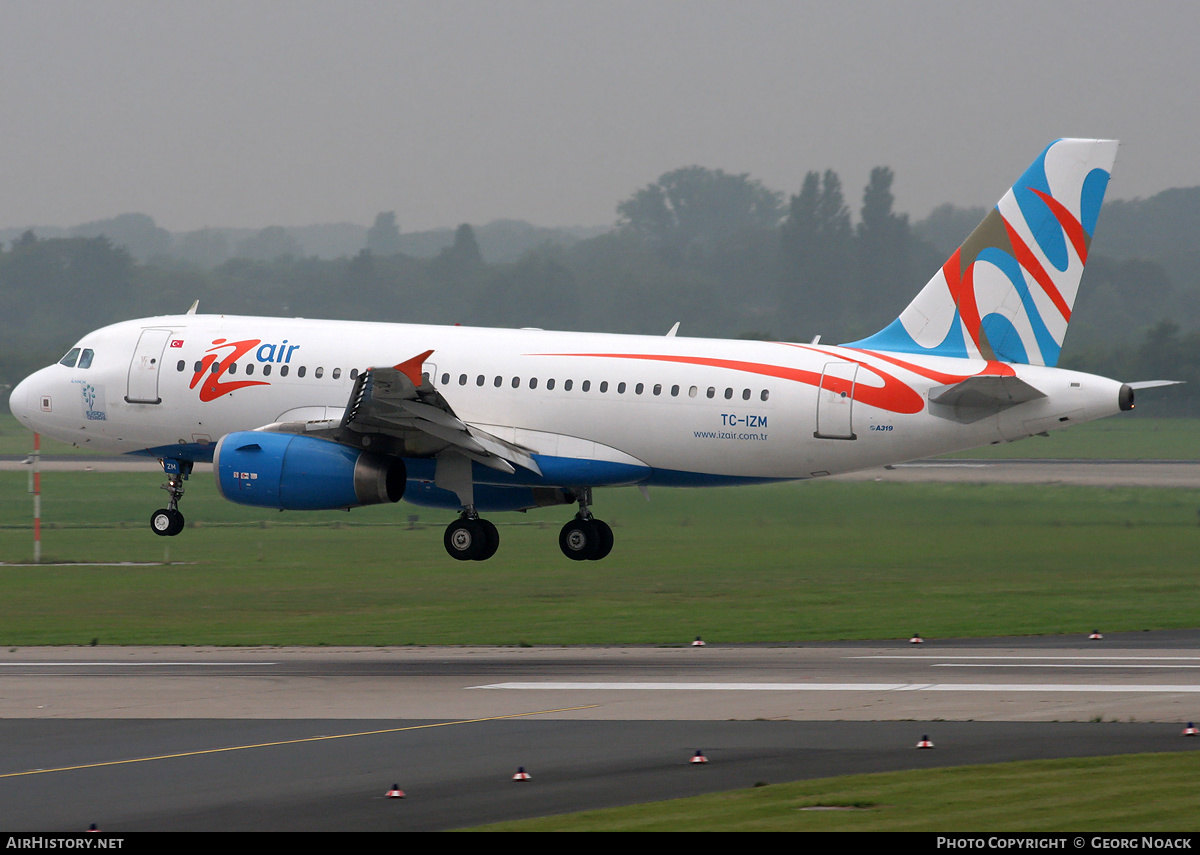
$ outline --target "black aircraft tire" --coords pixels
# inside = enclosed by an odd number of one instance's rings
[[[593,518],[591,521],[596,529],[597,535],[597,540],[596,547],[592,555],[589,556],[589,560],[600,560],[608,556],[612,549],[614,544],[614,536],[611,528],[608,524],[601,520]]]
[[[152,514],[150,524],[152,531],[158,536],[176,536],[184,529],[184,517],[179,511],[168,509],[159,509]]]
[[[484,531],[485,537],[484,547],[480,554],[473,560],[482,561],[493,557],[498,549],[500,540],[498,531],[495,525],[488,520],[479,518],[478,522]]]
[[[599,540],[599,534],[592,520],[578,519],[569,520],[562,528],[559,539],[560,548],[564,555],[572,560],[580,561],[590,559],[596,551]]]
[[[477,520],[461,518],[447,525],[444,536],[444,543],[447,553],[452,557],[458,560],[475,560],[486,551],[488,540],[484,526]]]

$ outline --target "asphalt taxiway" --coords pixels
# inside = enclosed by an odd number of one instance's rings
[[[0,653],[0,822],[5,830],[76,831],[95,821],[104,830],[433,830],[838,774],[1051,757],[1200,749],[1200,740],[1181,736],[1184,723],[1200,716],[1200,632],[1132,633],[1089,642],[1086,637],[769,646],[554,648],[226,649],[198,648],[28,648]],[[384,798],[393,783],[405,792],[405,799]],[[520,766],[532,776],[526,783],[510,780]],[[915,748],[924,735],[934,743],[932,751]],[[690,762],[702,750],[709,763]]]

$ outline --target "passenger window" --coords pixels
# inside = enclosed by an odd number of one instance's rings
[[[751,396],[751,390],[747,388],[743,390],[742,396],[743,400],[749,400]]]
[[[219,361],[214,361],[211,366],[211,373],[216,374],[220,372],[221,366]],[[269,373],[269,372],[264,369],[264,373]]]
[[[733,395],[733,388],[726,388],[724,397],[727,399],[732,399]]]
[[[332,379],[340,379],[341,373],[341,368],[334,368],[332,374]]]
[[[349,379],[353,380],[357,379],[359,371],[355,368],[350,370]],[[446,379],[444,382],[448,384],[448,379],[449,375],[445,375]]]
[[[636,385],[634,390],[636,395],[641,395],[644,390],[644,384],[639,382]]]
[[[537,378],[531,378],[529,382],[529,389],[536,389],[538,384]]]
[[[280,366],[280,376],[287,376],[289,373],[289,366],[285,364]],[[232,370],[233,365],[230,369]]]
[[[673,385],[671,391],[672,397],[678,397],[681,388],[677,385]]]
[[[623,381],[619,382],[617,389],[618,394],[624,394],[626,390],[626,383]]]
[[[657,396],[661,395],[662,389],[662,384],[655,384],[653,388],[653,395]]]
[[[608,381],[601,381],[599,388],[600,393],[606,393],[608,390]]]
[[[248,363],[246,367],[245,373],[248,375],[252,375],[254,372],[254,363]],[[300,376],[303,376],[304,369],[300,367],[299,372]]]
[[[467,384],[468,378],[466,374],[461,374],[459,378],[459,385],[464,386]]]
[[[449,385],[450,381],[450,375],[447,373],[443,373],[441,380],[441,384],[444,386]],[[354,379],[356,369],[351,371],[351,379]]]
[[[92,362],[94,354],[93,349],[83,349],[78,365],[78,368],[83,369],[89,368]]]
[[[199,374],[202,370],[202,361],[197,360],[194,366],[194,372]],[[252,372],[247,372],[250,373]]]
[[[184,360],[179,360],[177,364],[177,371],[182,372],[185,370],[186,364]]]
[[[76,347],[71,349],[60,361],[60,364],[71,368],[75,367],[81,349]]]
[[[497,389],[501,386],[503,381],[501,376],[497,375],[494,379],[494,385]]]
[[[689,389],[689,397],[694,398],[698,395],[698,387],[692,385]]]
[[[236,363],[231,363],[228,368],[228,374],[236,374]]]
[[[547,390],[553,390],[555,385],[555,379],[548,379],[546,386]]]
[[[297,371],[298,377],[303,378],[306,373],[306,366],[299,366]],[[253,367],[252,365],[248,367],[247,373],[253,373],[249,369]]]
[[[707,396],[710,400],[715,397],[715,387],[708,387],[707,392]]]
[[[482,387],[485,382],[485,378],[482,374],[477,376],[476,381],[477,387]]]
[[[590,380],[584,380],[581,385],[581,389],[584,393],[590,391],[590,387],[591,385]]]
[[[571,391],[573,384],[572,380],[569,379],[564,381],[564,391]]]
[[[769,396],[769,391],[764,389],[761,393],[760,398],[764,402],[768,400]]]
[[[515,389],[520,387],[520,377],[513,377],[512,382],[512,387]]]
[[[314,372],[314,376],[317,380],[323,377],[323,367],[317,367]],[[271,366],[266,366],[263,373],[270,373],[267,369]]]
[[[264,376],[270,375],[272,370],[272,364],[265,364],[263,367],[263,372]],[[318,368],[318,373],[320,370]]]

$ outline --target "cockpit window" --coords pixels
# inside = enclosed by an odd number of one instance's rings
[[[61,359],[59,364],[73,368],[75,366],[80,353],[80,348],[76,347],[73,348]]]
[[[89,368],[92,363],[94,352],[91,348],[83,350],[78,364],[78,368],[83,369]]]

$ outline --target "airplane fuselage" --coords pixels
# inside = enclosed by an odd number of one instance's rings
[[[358,373],[432,349],[421,369],[463,420],[548,459],[619,464],[610,471],[593,468],[591,486],[632,483],[696,486],[807,478],[856,470],[1030,436],[1116,413],[1121,383],[1092,375],[1039,366],[876,352],[826,345],[274,318],[181,315],[122,322],[87,335],[76,347],[92,353],[88,367],[55,364],[30,376],[14,390],[12,408],[30,428],[75,446],[196,461],[210,460],[215,443],[225,434],[281,423],[340,419]],[[930,392],[978,375],[1014,376],[1045,393],[1042,397],[982,415],[930,402]],[[513,477],[496,472],[495,483],[513,483]]]

